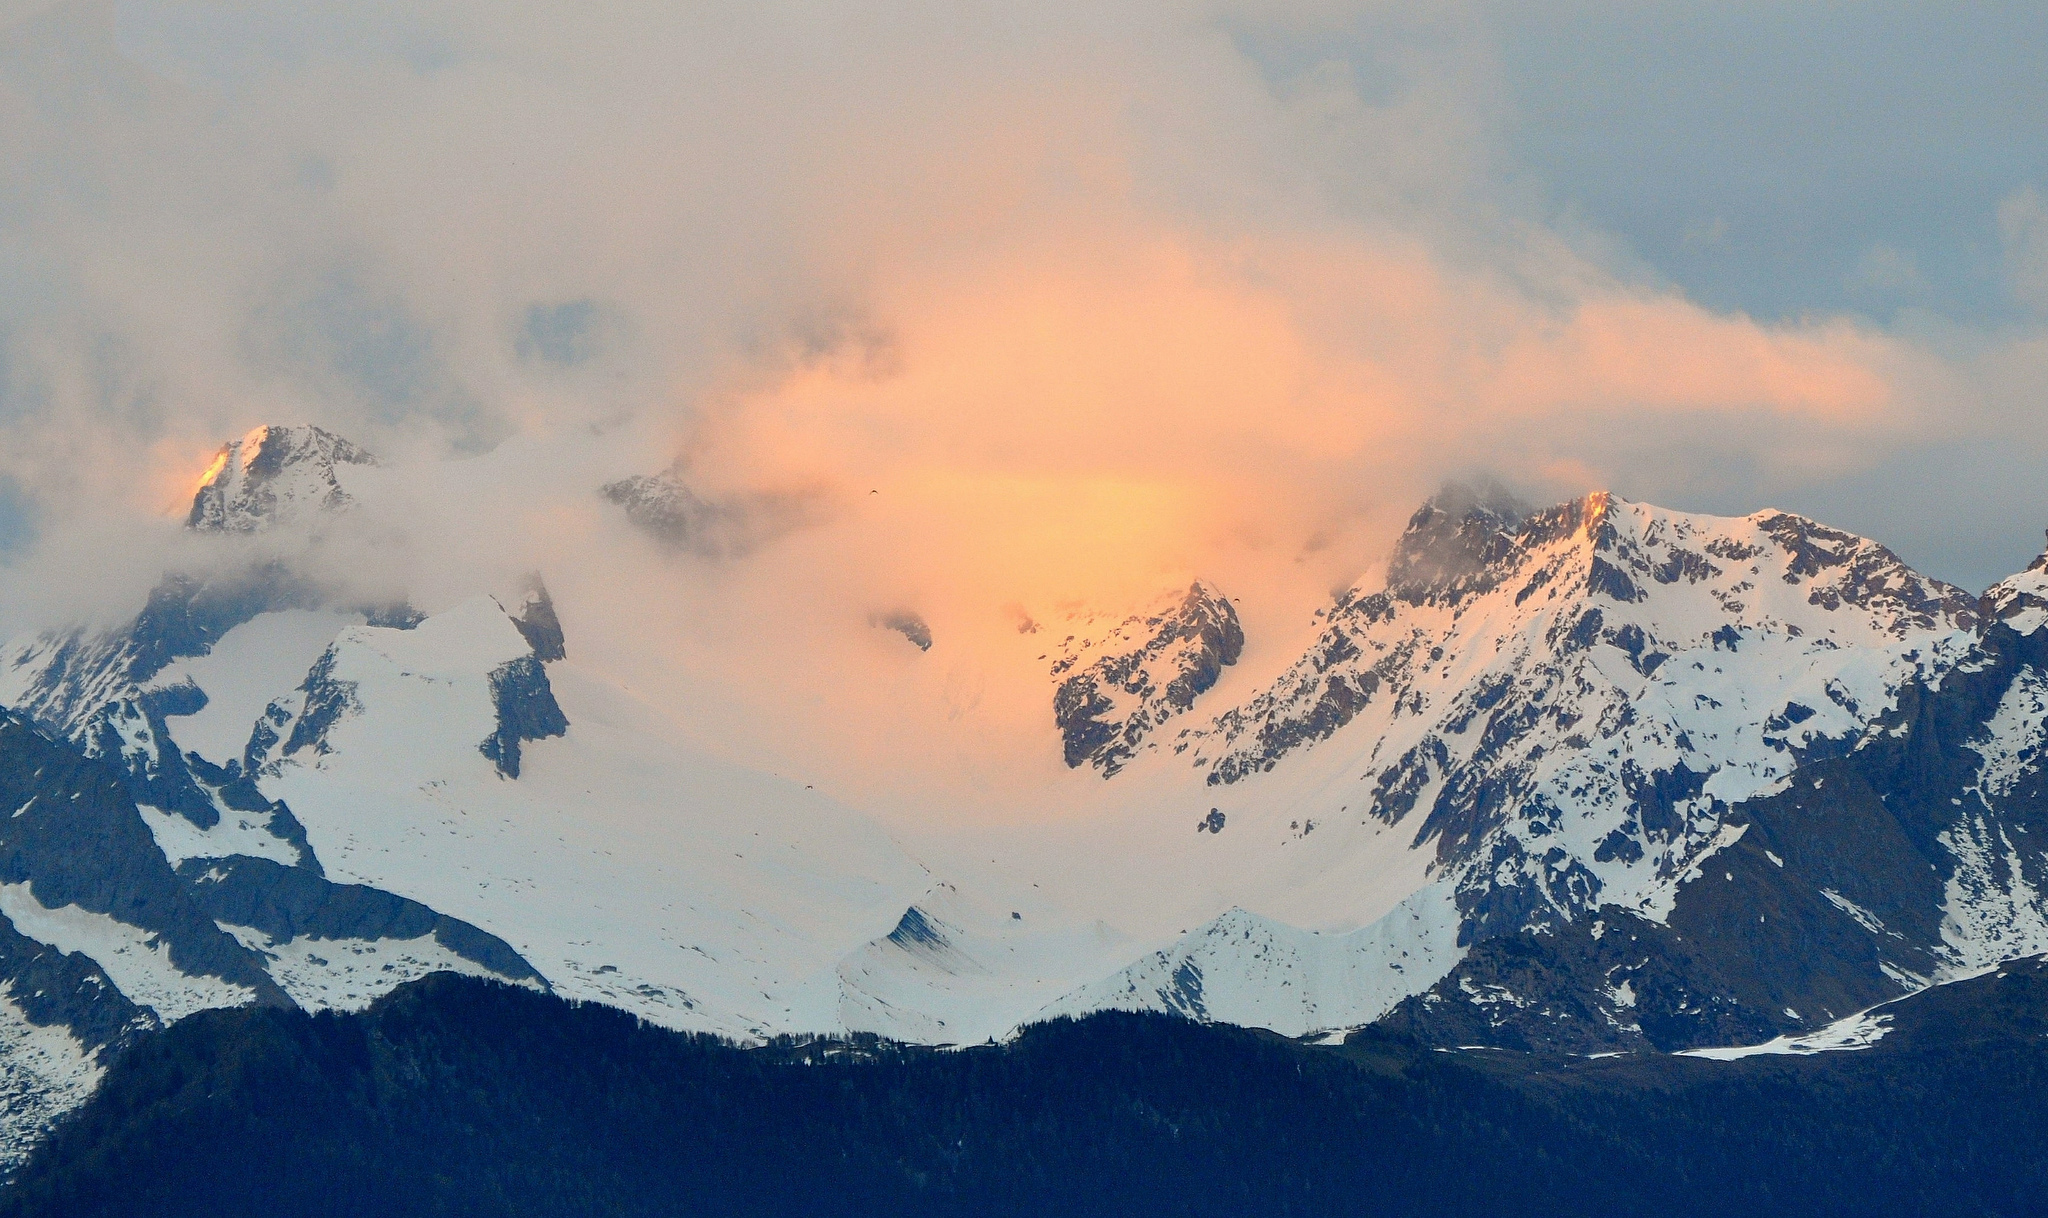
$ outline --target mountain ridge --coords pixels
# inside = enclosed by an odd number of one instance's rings
[[[2017,953],[2047,951],[2048,793],[2040,778],[2048,713],[2048,555],[1978,597],[1916,573],[1881,544],[1779,510],[1716,518],[1596,494],[1534,510],[1495,488],[1447,488],[1414,513],[1379,576],[1344,589],[1317,616],[1316,637],[1271,679],[1234,671],[1248,643],[1230,594],[1196,579],[1130,611],[1083,605],[1015,625],[1060,767],[1089,785],[1046,789],[1106,819],[1061,829],[1068,853],[937,864],[870,814],[765,771],[703,754],[611,671],[601,645],[573,638],[540,572],[441,606],[351,605],[290,554],[198,579],[170,573],[128,625],[20,639],[0,652],[0,699],[44,740],[111,775],[157,861],[147,867],[246,983],[279,1004],[355,1010],[407,976],[448,967],[615,1005],[663,1025],[752,1039],[827,1030],[959,1044],[1004,1037],[1031,1020],[1103,1010],[1159,1011],[1307,1036],[1383,1022],[1425,1041],[1595,1053],[1673,1051],[1812,1035],[1846,1015]],[[199,538],[282,524],[311,533],[378,487],[346,481],[374,459],[329,432],[262,427],[225,447],[193,501]],[[740,525],[673,476],[681,552],[733,565],[761,545],[689,533]],[[234,999],[176,967],[149,982],[168,1016]],[[63,937],[42,903],[0,909],[29,945]],[[137,949],[106,946],[102,961],[115,997]],[[924,629],[917,664],[956,664],[958,653]],[[597,488],[631,513],[668,490]],[[24,946],[11,994],[56,959]],[[114,1000],[76,1027],[127,1019]]]

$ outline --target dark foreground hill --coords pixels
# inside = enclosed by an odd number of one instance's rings
[[[0,1199],[4,1216],[181,1215],[1188,1215],[2027,1214],[2048,1211],[2048,966],[2028,961],[1893,1005],[1891,1033],[1870,1050],[1721,1062],[1644,1055],[1594,1060],[1438,1051],[1370,1032],[1337,1049],[1154,1016],[1102,1015],[1034,1028],[1011,1045],[945,1053],[873,1043],[787,1043],[752,1050],[650,1028],[617,1011],[443,974],[402,988],[357,1016],[253,1008],[203,1013],[143,1039],[116,1062],[97,1094],[41,1147]]]

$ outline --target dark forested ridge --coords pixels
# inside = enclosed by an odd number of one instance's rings
[[[2030,1214],[2048,1205],[2048,966],[2029,961],[1894,1004],[1892,1033],[1871,1050],[1719,1062],[1646,1055],[1591,1060],[1491,1052],[1447,1053],[1372,1031],[1337,1049],[1153,1016],[1101,1015],[1034,1028],[1010,1045],[947,1053],[875,1043],[782,1043],[752,1050],[650,1028],[617,1011],[446,974],[405,986],[358,1016],[257,1008],[206,1012],[141,1039],[0,1196],[0,1215],[86,1217],[93,1215],[1181,1215]]]

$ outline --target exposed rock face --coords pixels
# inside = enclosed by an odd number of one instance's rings
[[[1983,600],[1982,611],[1986,617],[2002,622],[2022,635],[2029,634],[2048,622],[2048,552],[2043,552],[2024,571],[2002,581],[1988,590]]]
[[[502,978],[546,987],[545,981],[519,954],[497,937],[410,900],[367,886],[329,883],[302,868],[287,867],[267,859],[239,856],[216,860],[189,859],[178,868],[196,901],[217,922],[262,932],[271,942],[283,943],[302,938],[327,942],[342,952],[350,942],[408,941],[431,937],[443,948]]]
[[[555,698],[543,664],[567,658],[565,636],[543,581],[535,574],[521,603],[505,612],[533,652],[530,656],[518,657],[493,669],[488,676],[498,727],[479,747],[504,777],[516,779],[520,772],[522,742],[563,735],[570,723]]]
[[[934,639],[928,623],[918,614],[909,610],[896,610],[872,615],[870,619],[871,626],[897,633],[921,651],[929,651],[933,645]]]
[[[316,589],[278,564],[268,563],[247,570],[201,579],[179,575],[166,576],[151,593],[142,611],[126,626],[101,632],[78,628],[11,642],[0,656],[0,686],[6,703],[65,735],[77,732],[87,718],[111,701],[131,695],[176,660],[204,655],[229,631],[268,611],[313,607],[320,599]]]
[[[815,495],[758,493],[712,500],[702,497],[686,483],[679,471],[671,471],[653,475],[638,475],[605,485],[600,494],[624,509],[628,519],[648,535],[678,551],[713,560],[740,558],[820,518],[821,506]]]
[[[544,663],[565,659],[567,655],[565,636],[552,601],[540,576],[536,574],[531,579],[523,600],[508,611],[513,623],[532,648],[535,658]]]
[[[375,458],[346,440],[316,426],[264,426],[224,445],[203,477],[188,517],[188,528],[210,532],[250,532],[287,521],[306,519],[317,513],[344,511],[354,500],[344,486],[347,466],[375,466]]]
[[[242,992],[242,1001],[288,1002],[253,954],[220,929],[191,900],[144,823],[117,772],[52,740],[18,715],[0,713],[0,801],[17,810],[0,823],[0,885],[26,885],[24,908],[54,911],[73,906],[161,943],[162,971],[172,975],[213,978],[220,988]],[[19,911],[8,915],[21,930]]]
[[[1491,589],[1516,546],[1516,528],[1530,510],[1499,487],[1474,488],[1451,484],[1424,504],[1411,518],[1390,559],[1387,580],[1388,593],[1412,604],[1428,602],[1454,603],[1465,596]]]
[[[1123,768],[1148,741],[1155,728],[1191,709],[1197,697],[1215,685],[1224,667],[1237,663],[1245,640],[1233,605],[1213,587],[1199,580],[1183,592],[1162,600],[1149,611],[1115,621],[1086,623],[1060,645],[1062,654],[1050,671],[1059,681],[1054,697],[1054,716],[1063,738],[1067,766],[1093,765],[1108,778]]]
[[[478,748],[493,761],[502,775],[516,780],[520,772],[522,742],[560,736],[568,730],[569,723],[556,700],[540,660],[533,656],[517,658],[491,671],[488,679],[497,716],[497,728]]]

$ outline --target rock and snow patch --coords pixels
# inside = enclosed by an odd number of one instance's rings
[[[223,446],[203,476],[188,517],[188,527],[201,532],[249,532],[281,523],[306,519],[317,513],[343,511],[355,502],[346,488],[349,467],[375,466],[377,460],[345,439],[316,426],[260,426]]]
[[[189,683],[204,693],[204,705],[191,713],[170,715],[168,721],[180,748],[220,762],[240,757],[253,725],[278,693],[294,686],[342,630],[363,620],[360,613],[296,609],[265,613],[228,631],[204,655],[175,660],[144,685],[145,692]]]
[[[1781,1036],[1758,1045],[1706,1048],[1683,1051],[1678,1055],[1719,1061],[1731,1061],[1759,1055],[1809,1055],[1826,1052],[1861,1050],[1871,1048],[1890,1031],[1891,1015],[1868,1011],[1839,1020],[1811,1033]]]
[[[159,849],[173,868],[191,858],[209,859],[240,855],[270,859],[290,867],[303,861],[299,846],[273,831],[273,814],[224,810],[219,821],[209,829],[199,829],[188,817],[140,804],[138,810]]]
[[[1995,799],[2008,795],[2021,779],[2039,769],[2044,746],[2048,746],[2048,677],[2029,664],[2018,671],[1980,737],[1967,744],[1984,759],[1976,780],[1980,798]]]
[[[83,954],[98,964],[124,996],[170,1023],[206,1008],[242,1006],[255,998],[254,991],[210,975],[185,973],[171,961],[168,943],[150,931],[71,904],[52,910],[37,902],[28,883],[0,884],[0,911],[24,936],[66,952]]]
[[[1954,859],[1954,871],[1945,885],[1941,934],[1948,958],[1946,973],[1951,976],[1982,968],[2009,959],[2048,952],[2048,910],[2036,885],[2027,877],[2029,856],[2039,872],[2041,851],[2022,852],[2005,829],[1980,812],[1971,811],[1959,824],[1941,833],[1937,839]]]
[[[839,1016],[846,1028],[924,1043],[970,1044],[1008,1036],[1026,1014],[1041,1009],[1085,979],[1103,976],[1128,960],[1134,948],[1128,937],[1098,919],[1075,921],[1061,911],[1019,894],[1003,900],[942,882],[928,891],[899,918],[892,929],[845,956],[836,967],[840,991]]]
[[[2029,635],[2048,623],[2048,552],[2035,559],[2027,569],[1995,584],[1986,592],[1985,601],[1992,616],[2021,635]]]
[[[1267,690],[1180,739],[1215,787],[1257,786],[1259,776],[1310,753],[1337,753],[1351,766],[1366,815],[1411,829],[1458,877],[1462,908],[1490,934],[1554,926],[1603,903],[1660,915],[1700,860],[1727,845],[1722,816],[1729,806],[1780,787],[1815,743],[1856,738],[1893,705],[1905,684],[1936,675],[1967,654],[1975,639],[1975,599],[1913,572],[1880,545],[1780,512],[1726,518],[1680,513],[1597,495],[1522,517],[1486,507],[1453,521],[1432,506],[1417,515],[1381,587],[1357,586],[1338,599],[1311,650]]]
[[[0,1095],[6,1098],[0,1105],[0,1173],[15,1168],[59,1117],[84,1102],[97,1085],[104,1072],[92,1053],[64,1026],[35,1024],[12,998],[0,992]]]
[[[436,972],[448,971],[503,981],[503,976],[442,946],[431,933],[411,939],[321,939],[303,936],[279,942],[257,929],[220,922],[221,928],[264,958],[267,971],[293,1001],[309,1010],[360,1011],[397,986]]]
[[[1160,599],[1143,611],[1125,616],[1071,613],[1050,626],[1066,632],[1049,673],[1060,682],[1054,695],[1054,719],[1061,732],[1067,766],[1091,765],[1112,777],[1144,747],[1157,747],[1149,738],[1157,727],[1191,709],[1196,698],[1213,686],[1224,668],[1238,663],[1245,639],[1233,604],[1212,586],[1200,581]]]

